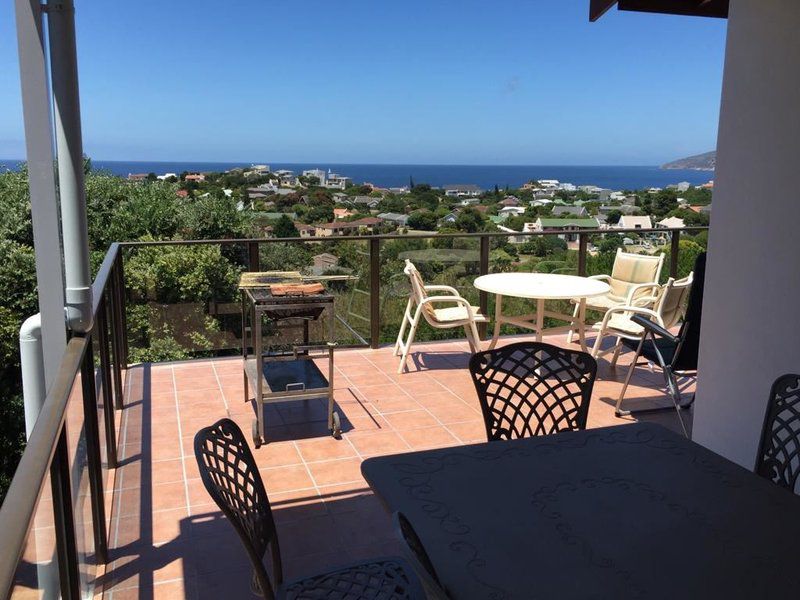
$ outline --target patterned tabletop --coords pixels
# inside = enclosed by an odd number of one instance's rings
[[[374,490],[391,511],[401,510],[414,525],[448,593],[455,599],[470,598],[582,598],[797,598],[800,582],[797,560],[800,537],[800,498],[667,429],[652,424],[637,424],[556,435],[372,458],[362,463],[362,472]]]

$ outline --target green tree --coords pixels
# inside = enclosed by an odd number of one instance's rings
[[[273,229],[273,235],[278,238],[284,238],[299,237],[299,233],[291,219],[285,214],[274,222]]]
[[[477,232],[482,230],[484,225],[484,217],[480,212],[471,207],[467,207],[457,216],[455,223],[455,227],[461,231],[471,233]]]
[[[408,220],[408,226],[413,229],[419,230],[434,231],[437,227],[437,218],[435,214],[429,211],[420,211],[422,210],[411,213]]]

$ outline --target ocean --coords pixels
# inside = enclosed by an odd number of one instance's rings
[[[398,187],[408,185],[412,178],[415,184],[425,183],[435,186],[454,184],[473,184],[485,189],[510,187],[515,188],[532,179],[554,179],[579,185],[593,185],[614,190],[637,189],[652,187],[662,187],[684,181],[698,185],[713,179],[713,172],[688,170],[665,170],[655,166],[575,166],[541,165],[524,166],[514,165],[424,165],[302,163],[274,163],[266,161],[257,161],[253,164],[268,164],[273,170],[287,169],[299,174],[302,170],[317,168],[328,170],[351,178],[356,183],[369,182],[381,187]],[[224,171],[236,167],[249,166],[249,163],[178,161],[170,162],[110,161],[92,160],[93,168],[107,171],[117,175],[126,176],[130,173],[157,173],[192,171]],[[15,168],[21,161],[0,159],[0,168]]]

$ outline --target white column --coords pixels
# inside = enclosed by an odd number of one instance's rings
[[[781,373],[800,372],[800,34],[800,2],[796,0],[731,0],[718,141],[718,150],[700,351],[699,376],[693,433],[694,440],[750,469],[753,465],[770,385]]]

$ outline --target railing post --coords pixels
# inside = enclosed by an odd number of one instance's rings
[[[579,276],[586,276],[587,268],[587,258],[588,236],[582,232],[578,232],[578,265],[577,270]]]
[[[95,320],[100,357],[100,366],[104,405],[104,424],[105,428],[107,461],[110,468],[117,468],[117,456],[114,407],[114,392],[112,386],[112,380],[109,349],[107,310],[106,294],[104,294],[100,302]]]
[[[490,238],[484,234],[480,239],[479,266],[479,275],[485,275],[489,273]],[[479,306],[482,314],[486,316],[488,309],[488,293],[484,291],[479,291]],[[485,338],[487,331],[487,322],[482,322],[478,324],[478,332],[480,338]]]
[[[369,241],[370,281],[370,344],[371,348],[375,349],[379,348],[380,342],[380,243],[380,239],[376,237],[372,237]]]
[[[104,498],[102,461],[101,457],[97,411],[94,361],[92,340],[89,338],[81,369],[81,379],[84,414],[84,424],[86,440],[87,464],[94,537],[95,553],[100,564],[105,564],[108,559],[107,535]],[[103,411],[108,412],[106,404]]]
[[[678,257],[679,253],[680,231],[678,230],[673,230],[671,239],[670,260],[670,278],[677,278],[678,270]]]
[[[110,291],[111,305],[107,307],[109,309],[111,320],[111,352],[113,379],[113,388],[114,408],[120,410],[124,407],[123,400],[121,366],[122,346],[120,337],[121,321],[118,308],[120,300],[118,290],[120,281],[116,278],[112,278]]]
[[[248,256],[248,267],[249,271],[254,272],[258,272],[260,269],[259,242],[247,242]]]
[[[116,302],[118,307],[120,331],[121,335],[120,340],[120,367],[127,369],[129,354],[129,349],[127,323],[127,312],[126,307],[127,303],[127,299],[123,256],[121,247],[119,247],[117,256],[115,272],[116,272],[117,294]]]
[[[63,424],[59,435],[50,469],[52,496],[54,516],[54,525],[61,595],[64,600],[80,600],[80,588],[79,569],[76,544],[74,516],[73,512],[68,451],[66,429],[66,424]]]

